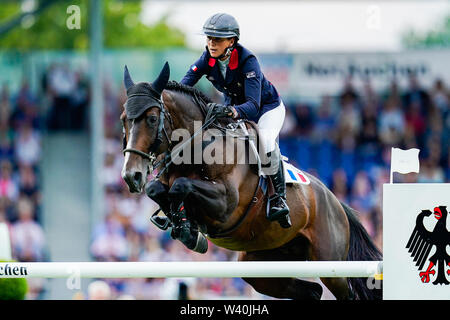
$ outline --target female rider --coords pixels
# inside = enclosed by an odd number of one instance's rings
[[[290,227],[289,210],[286,201],[286,190],[284,172],[279,148],[276,141],[283,124],[285,116],[285,107],[272,83],[267,80],[261,70],[257,58],[248,50],[238,43],[240,35],[239,26],[234,17],[225,13],[217,13],[207,19],[203,27],[203,32],[207,37],[207,44],[206,49],[202,55],[191,67],[181,81],[182,84],[193,86],[204,75],[225,96],[225,105],[215,104],[210,104],[215,113],[232,117],[234,119],[247,119],[257,122],[260,133],[260,145],[272,164],[277,168],[268,174],[272,181],[277,195],[270,201],[270,208],[267,218],[272,221],[282,219],[288,222],[281,225],[285,227]]]

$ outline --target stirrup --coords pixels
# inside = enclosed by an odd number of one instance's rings
[[[158,216],[158,214],[162,209],[160,208],[154,212],[150,218],[150,221],[160,229],[164,231],[167,230],[171,223],[168,217],[164,217]]]
[[[200,232],[198,232],[196,244],[194,248],[192,250],[199,253],[203,254],[207,252],[208,248],[208,242],[204,235]]]
[[[275,195],[270,198],[269,199],[267,215],[268,220],[273,221],[277,220],[281,217],[289,214],[289,209],[287,206],[286,202],[281,195]],[[273,202],[277,200],[282,203],[282,207],[277,210],[274,208],[277,208],[273,206]]]
[[[270,198],[269,198],[268,202],[267,219],[270,221],[278,221],[281,227],[286,228],[288,228],[292,226],[289,215],[290,211],[287,205],[285,200],[282,196],[278,195],[276,195]],[[272,207],[272,201],[274,201],[278,199],[283,205],[283,207],[282,207],[275,211],[275,207]]]

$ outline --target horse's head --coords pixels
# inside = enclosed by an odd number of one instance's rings
[[[122,171],[122,176],[129,188],[129,192],[141,192],[143,188],[149,170],[153,170],[153,165],[156,158],[162,151],[162,145],[165,115],[165,110],[161,99],[161,95],[168,81],[170,74],[170,70],[167,61],[156,80],[151,83],[143,82],[135,84],[132,79],[126,66],[124,72],[124,84],[127,91],[127,100],[124,106],[124,111],[121,116],[123,127],[124,139],[123,143],[125,160]]]

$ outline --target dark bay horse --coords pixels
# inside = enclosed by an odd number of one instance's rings
[[[154,83],[140,82],[135,85],[125,67],[124,80],[128,98],[121,118],[124,128],[125,159],[122,174],[131,192],[141,192],[145,189],[148,195],[157,201],[165,213],[170,211],[170,202],[183,200],[189,219],[197,223],[201,232],[214,244],[230,250],[240,251],[239,261],[280,261],[297,260],[356,261],[381,260],[382,256],[357,218],[357,214],[353,209],[339,201],[327,187],[312,175],[306,174],[311,181],[309,185],[287,184],[287,201],[290,208],[292,227],[284,230],[279,223],[266,220],[264,204],[260,206],[251,217],[242,218],[251,202],[255,200],[255,191],[260,180],[252,165],[235,161],[209,164],[171,164],[158,179],[147,182],[146,178],[156,161],[162,161],[175,144],[170,137],[177,129],[186,128],[191,136],[195,133],[195,121],[204,122],[206,117],[200,105],[212,102],[198,90],[169,80],[169,68],[167,63]],[[319,283],[292,278],[244,278],[260,293],[279,298],[300,299],[320,299],[323,290]],[[322,281],[337,299],[381,299],[381,290],[368,290],[365,279],[355,278],[323,278]],[[228,119],[222,121],[226,123],[235,121]],[[230,157],[224,151],[223,158]],[[219,140],[211,143],[224,143]],[[237,154],[232,155],[236,161]]]

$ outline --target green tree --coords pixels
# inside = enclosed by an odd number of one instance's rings
[[[4,34],[0,34],[0,48],[5,49],[29,50],[36,49],[77,49],[84,50],[89,48],[89,0],[72,0],[68,1],[58,1],[36,15],[29,15],[21,20],[19,24]],[[176,47],[186,47],[185,36],[182,31],[167,24],[167,15],[151,26],[144,25],[138,18],[141,11],[141,1],[103,0],[104,31],[104,47],[110,48],[149,47],[155,48]],[[2,3],[0,13],[0,25],[4,24],[22,13],[23,9],[18,1]],[[71,14],[66,12],[70,4],[79,6],[81,14],[81,28],[69,30],[66,23]]]
[[[410,29],[403,34],[401,39],[403,46],[409,49],[432,48],[450,48],[450,15],[447,15],[442,21],[437,24],[435,28],[422,32],[416,30]]]

